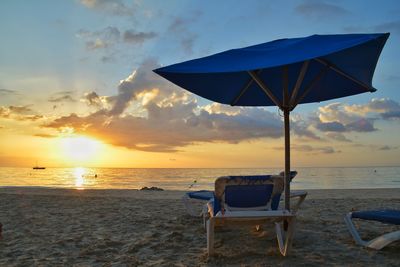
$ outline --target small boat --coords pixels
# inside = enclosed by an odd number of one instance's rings
[[[36,165],[32,168],[35,170],[41,170],[46,169],[46,168],[42,166],[38,166],[38,164],[36,160]]]
[[[46,169],[46,167],[36,166],[34,166],[33,169],[37,170],[42,169]]]

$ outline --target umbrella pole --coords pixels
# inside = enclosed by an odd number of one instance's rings
[[[290,210],[290,112],[289,108],[285,108],[283,109],[284,113],[284,123],[285,145],[285,169],[284,182],[285,204],[285,208],[286,210]]]

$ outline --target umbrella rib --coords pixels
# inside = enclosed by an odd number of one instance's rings
[[[314,86],[323,76],[328,70],[330,67],[329,65],[325,65],[325,66],[314,78],[306,88],[302,95],[298,98],[296,100],[291,108],[292,111],[298,104],[311,90]]]
[[[250,87],[254,80],[251,78],[250,78],[246,85],[242,88],[240,92],[230,104],[231,106],[235,106],[240,99],[244,94]],[[261,69],[257,71],[258,76],[262,71],[262,69]]]
[[[291,95],[289,103],[289,106],[293,106],[294,103],[296,99],[298,92],[303,81],[308,68],[308,67],[310,60],[308,60],[304,62],[301,69],[297,80],[294,88]]]
[[[274,103],[277,106],[282,109],[283,108],[281,103],[279,101],[274,95],[273,93],[261,79],[256,72],[257,71],[248,71],[249,74],[253,79],[265,93]]]
[[[341,69],[325,59],[319,58],[315,58],[314,60],[326,66],[330,66],[328,67],[330,68],[340,75],[358,84],[364,88],[366,92],[375,92],[376,90],[376,89],[356,79],[342,70]]]

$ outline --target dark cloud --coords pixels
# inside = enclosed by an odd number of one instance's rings
[[[388,32],[395,33],[399,34],[400,32],[400,20],[396,20],[396,21],[387,22],[374,26],[373,28],[375,32]]]
[[[88,104],[90,106],[101,106],[101,102],[102,102],[100,97],[96,92],[92,91],[93,92],[86,93],[83,98],[82,100]]]
[[[108,14],[112,15],[121,16],[131,16],[134,14],[133,9],[133,7],[126,6],[124,2],[121,0],[80,0],[81,5],[82,4],[88,8]]]
[[[115,62],[115,57],[111,55],[106,55],[108,56],[103,56],[99,59],[104,63],[108,63]]]
[[[155,38],[158,35],[154,32],[137,32],[133,30],[128,30],[124,32],[123,38],[124,42],[136,44],[141,44],[148,40]]]
[[[0,96],[12,95],[16,95],[18,94],[17,91],[13,90],[6,89],[2,88],[4,89],[0,89]]]
[[[359,119],[359,120],[352,122],[346,125],[346,127],[347,131],[362,132],[370,132],[378,130],[374,127],[372,119]]]
[[[367,32],[368,30],[367,28],[362,26],[357,26],[353,25],[351,26],[347,26],[343,27],[343,31],[348,33],[363,32]]]
[[[326,154],[341,153],[341,151],[340,150],[336,150],[333,148],[329,146],[321,147],[316,147],[309,145],[298,145],[294,144],[292,145],[291,146],[291,150],[295,151],[302,152],[309,154]],[[282,150],[285,148],[281,147],[274,147],[275,150]]]
[[[194,11],[191,17],[178,17],[174,18],[168,28],[168,32],[171,34],[175,35],[180,40],[180,44],[184,52],[188,55],[193,53],[193,47],[198,36],[193,32],[190,29],[190,25],[196,22],[202,15],[202,13],[198,11]]]
[[[110,26],[98,31],[93,31],[84,30],[82,29],[78,31],[77,36],[77,37],[82,38],[87,41],[86,42],[86,48],[89,50],[93,50],[104,49],[113,46],[120,41],[120,38],[121,34],[118,28]]]
[[[317,129],[324,132],[345,132],[346,130],[345,126],[342,124],[338,122],[334,121],[335,122],[329,122],[325,123],[321,122],[318,122],[314,125],[316,129]]]
[[[29,108],[29,104],[28,106],[9,106],[8,108],[10,112],[10,113],[19,114],[27,114],[33,111],[31,110],[33,109]]]
[[[304,2],[295,7],[295,12],[306,17],[306,18],[321,19],[330,19],[344,16],[345,15],[349,14],[349,11],[337,5],[320,1],[304,1]]]
[[[77,36],[78,37],[86,40],[86,48],[89,50],[107,49],[112,47],[123,42],[131,44],[142,44],[147,41],[158,36],[155,32],[138,32],[132,29],[124,31],[123,35],[120,30],[116,27],[110,26],[98,31],[90,31],[82,29],[78,31]],[[105,61],[113,57],[109,56],[105,56],[103,60]]]
[[[37,134],[32,135],[36,137],[47,138],[55,138],[59,136],[50,134],[43,133],[35,133]]]
[[[400,75],[394,75],[388,74],[390,75],[384,75],[385,80],[389,81],[390,82],[399,82],[400,80]]]
[[[62,95],[64,96],[51,97],[47,100],[50,102],[56,103],[57,102],[76,102],[76,100],[69,95]]]
[[[8,108],[1,106],[0,107],[0,118],[9,118],[10,114],[10,110]]]
[[[400,111],[390,111],[386,112],[381,114],[381,115],[383,119],[400,119]]]
[[[20,121],[35,121],[44,118],[42,115],[34,114],[35,113],[29,106],[10,106],[8,107],[0,106],[0,118],[12,119]]]
[[[320,140],[322,139],[318,136],[311,130],[309,128],[310,125],[305,121],[303,120],[299,120],[295,121],[292,121],[292,127],[293,133],[299,137],[314,140]]]
[[[329,138],[335,140],[335,141],[346,142],[352,142],[352,140],[348,139],[345,135],[339,132],[327,132],[325,135]]]
[[[353,131],[356,132],[370,132],[378,130],[374,127],[373,122],[375,121],[372,119],[360,119],[353,121],[345,125],[341,123],[336,121],[323,123],[324,122],[315,122],[314,127],[320,131],[325,132],[334,132],[338,133],[349,132]]]
[[[380,150],[386,151],[391,150],[398,149],[398,146],[394,146],[384,145],[382,146],[381,146],[377,149]]]

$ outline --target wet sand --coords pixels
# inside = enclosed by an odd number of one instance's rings
[[[174,191],[164,191],[160,192],[129,190],[73,190],[34,188],[0,188],[0,221],[3,225],[3,233],[0,242],[0,266],[161,266],[339,266],[400,266],[400,242],[395,243],[378,252],[355,245],[342,219],[346,212],[353,210],[388,208],[400,209],[400,189],[318,190],[309,190],[309,194],[300,211],[292,253],[286,257],[281,256],[278,250],[272,224],[270,229],[266,226],[259,232],[250,227],[232,228],[222,229],[216,232],[215,240],[216,256],[212,258],[206,256],[206,237],[201,218],[192,217],[187,214],[180,198],[184,192]],[[374,223],[361,222],[357,224],[362,229],[363,237],[371,238],[400,227]]]

